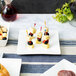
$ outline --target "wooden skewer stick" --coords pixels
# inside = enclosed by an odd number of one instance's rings
[[[29,37],[28,33],[28,30],[26,30],[27,37],[28,35]]]
[[[46,28],[46,21],[44,21],[45,26]]]

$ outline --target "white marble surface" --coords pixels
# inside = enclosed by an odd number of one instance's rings
[[[71,26],[69,23],[70,22],[64,23],[63,24],[58,22],[51,17],[55,14],[18,14],[18,16],[17,20],[13,22],[9,22],[10,24],[10,34],[9,39],[11,39],[15,40],[13,39],[17,40],[18,38],[19,30],[23,29],[27,29],[32,26],[33,26],[34,22],[35,23],[37,24],[36,28],[40,28],[38,27],[43,26],[44,28],[44,22],[46,19],[47,25],[51,31],[51,29],[54,30],[52,29],[57,30],[58,30],[59,34],[60,40],[76,40],[76,27]],[[0,16],[0,21],[2,22],[6,22],[3,20],[2,19]]]

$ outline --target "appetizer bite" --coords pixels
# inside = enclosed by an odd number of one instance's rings
[[[49,35],[49,30],[47,26],[46,25],[46,21],[43,23],[45,24],[44,31],[44,35]]]
[[[0,26],[0,40],[6,40],[7,38],[7,28],[6,28],[2,26]]]
[[[28,31],[26,29],[27,37],[27,43],[29,48],[34,48],[34,46],[32,40],[34,37],[32,37],[28,35]]]
[[[31,27],[30,30],[29,36],[34,36],[32,35],[36,33],[36,27],[35,29],[36,24],[34,24],[34,27]]]
[[[38,32],[36,42],[36,44],[41,44],[42,34],[41,29],[42,31],[42,27],[40,27],[40,32]]]
[[[43,44],[41,45],[45,48],[49,48],[49,41],[50,37],[48,35],[44,35],[43,40]]]
[[[6,68],[1,64],[0,65],[0,76],[10,76],[10,75]]]
[[[62,70],[58,72],[58,76],[76,76],[76,74],[72,71],[64,70]]]
[[[0,40],[2,40],[2,29],[0,27]]]

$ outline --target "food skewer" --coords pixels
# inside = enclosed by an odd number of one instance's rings
[[[29,48],[34,48],[34,47],[32,39],[34,38],[28,35],[28,31],[26,29],[27,39],[27,43]]]
[[[2,28],[2,33],[3,31],[2,37],[3,35],[3,40],[6,40],[7,38],[7,29],[3,27]]]
[[[48,34],[49,30],[48,27],[46,25],[46,21],[44,21],[45,26],[44,29],[44,35],[49,35],[49,32]]]
[[[36,29],[35,26],[36,28],[36,23],[34,23],[34,27],[31,27],[30,30],[29,36],[34,36],[32,35],[36,33]]]
[[[7,38],[7,29],[5,27],[1,26],[0,27],[0,40],[6,40]]]
[[[42,34],[41,30],[42,32],[42,27],[40,27],[40,31],[37,35],[36,43],[39,44],[41,44]]]
[[[50,47],[49,42],[50,37],[48,35],[44,35],[42,45],[44,48],[49,48]]]

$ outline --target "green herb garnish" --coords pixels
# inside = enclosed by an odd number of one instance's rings
[[[63,5],[61,9],[59,8],[56,9],[56,15],[55,13],[56,16],[55,17],[53,16],[54,19],[56,19],[56,21],[63,23],[67,21],[71,21],[74,17],[72,13],[69,5],[71,3],[67,3],[63,4]]]

